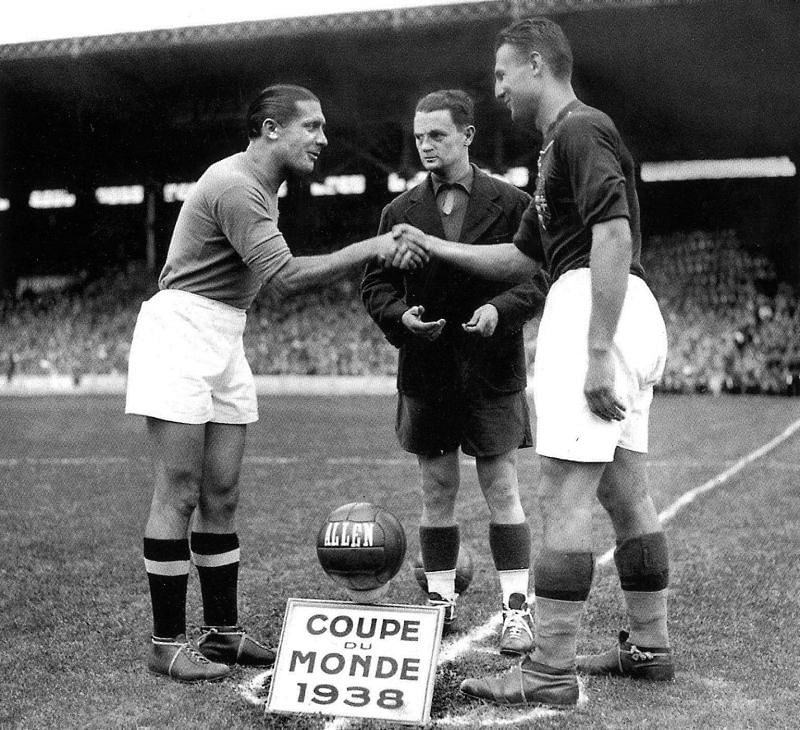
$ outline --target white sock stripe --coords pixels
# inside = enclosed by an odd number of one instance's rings
[[[519,593],[527,598],[529,590],[530,576],[530,568],[524,568],[525,569],[505,570],[497,571],[501,589],[503,604],[507,608],[510,597],[513,593]]]
[[[235,549],[224,553],[212,554],[202,554],[191,551],[192,560],[197,567],[207,567],[211,568],[220,567],[240,562],[240,548]]]
[[[190,560],[166,561],[158,561],[145,558],[144,561],[147,573],[165,576],[173,576],[188,575],[190,568]]]
[[[436,593],[445,599],[449,599],[455,596],[456,568],[450,570],[425,572],[429,593]]]

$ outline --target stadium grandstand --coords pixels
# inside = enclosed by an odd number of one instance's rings
[[[639,163],[645,266],[666,318],[672,347],[663,389],[678,392],[800,394],[800,183],[800,131],[795,120],[800,94],[793,69],[800,28],[800,5],[790,0],[502,0],[407,6],[394,8],[270,18],[0,44],[0,353],[4,390],[27,377],[66,375],[75,385],[91,374],[124,376],[131,333],[139,303],[153,291],[175,218],[187,191],[208,163],[245,147],[244,105],[257,89],[274,82],[301,83],[320,95],[328,120],[329,145],[312,180],[290,183],[281,199],[281,227],[295,253],[325,252],[373,233],[383,205],[418,180],[419,167],[410,127],[414,102],[421,94],[442,87],[464,87],[477,101],[478,134],[471,157],[479,166],[530,191],[536,172],[536,139],[512,128],[507,112],[494,103],[491,71],[494,34],[512,20],[534,14],[550,14],[562,24],[576,49],[575,83],[579,97],[611,114]],[[264,294],[250,313],[246,342],[254,373],[266,375],[392,375],[396,355],[361,309],[352,280],[306,297],[277,303]],[[532,358],[536,322],[531,322],[529,344]]]

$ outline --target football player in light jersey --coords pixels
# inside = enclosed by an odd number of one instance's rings
[[[585,672],[654,680],[672,680],[674,670],[667,625],[668,552],[666,539],[647,487],[645,464],[648,441],[648,419],[654,384],[662,374],[666,353],[666,332],[658,306],[645,281],[640,259],[641,237],[633,160],[609,117],[577,99],[571,85],[572,53],[561,27],[546,18],[536,18],[516,23],[498,35],[495,60],[495,94],[510,110],[514,123],[536,128],[543,135],[534,200],[512,242],[486,247],[463,246],[408,230],[407,237],[429,247],[432,257],[479,275],[514,280],[533,275],[542,264],[552,279],[538,335],[533,384],[537,420],[536,447],[541,459],[539,500],[544,532],[543,546],[534,563],[535,648],[511,674],[463,681],[461,691],[471,697],[500,704],[574,706],[580,693],[575,669]],[[613,648],[604,654],[576,657],[576,639],[593,575],[591,513],[595,494],[610,516],[617,538],[615,558],[630,625]],[[533,229],[538,226],[544,257],[536,262],[539,250]]]
[[[230,673],[230,664],[266,666],[274,662],[274,652],[244,631],[237,620],[237,590],[240,553],[235,522],[247,424],[258,420],[256,392],[243,347],[246,312],[262,285],[283,296],[337,279],[373,260],[388,266],[405,250],[390,233],[356,243],[329,254],[294,257],[278,227],[278,188],[289,174],[310,174],[327,143],[324,117],[318,97],[303,87],[278,85],[265,88],[251,104],[247,116],[248,148],[208,167],[181,208],[159,282],[159,292],[142,304],[134,332],[129,361],[126,412],[145,416],[156,467],[154,493],[145,529],[143,550],[153,610],[153,637],[147,664],[150,670],[183,681],[222,679]],[[203,601],[204,631],[198,642],[187,641],[185,604],[190,561],[197,567]],[[411,255],[415,266],[425,258],[418,250]]]

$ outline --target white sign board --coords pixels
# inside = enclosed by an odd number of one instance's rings
[[[429,718],[444,611],[437,607],[402,605],[357,604],[347,602],[289,598],[265,711],[280,713],[306,713],[385,720],[401,723],[425,725]]]

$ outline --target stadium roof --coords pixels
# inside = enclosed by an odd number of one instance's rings
[[[508,0],[294,0],[290,5],[275,3],[267,4],[260,0],[228,0],[224,3],[200,3],[190,0],[141,0],[128,6],[90,0],[76,0],[66,3],[49,1],[18,6],[5,17],[0,32],[0,54],[6,57],[29,57],[107,49],[109,44],[119,47],[135,47],[141,44],[209,39],[209,34],[219,38],[238,38],[240,33],[262,35],[291,31],[336,30],[359,27],[366,28],[380,27],[388,20],[394,25],[408,23],[421,7],[436,11],[444,21],[451,12],[456,19],[466,12],[473,16],[494,15],[501,12],[521,14],[529,5],[531,12],[545,12],[564,9],[587,10],[605,6],[648,6],[693,3],[703,0],[541,0],[535,2]],[[464,7],[471,4],[479,7],[472,9]]]
[[[800,138],[796,117],[800,102],[796,55],[800,26],[800,2],[783,0],[496,0],[258,20],[0,45],[0,103],[11,118],[8,127],[38,153],[39,162],[30,160],[32,178],[79,163],[122,173],[183,158],[202,166],[241,143],[241,114],[246,101],[267,82],[286,81],[306,84],[322,96],[329,122],[337,129],[357,130],[338,156],[333,144],[326,157],[333,168],[346,163],[349,153],[379,126],[392,124],[406,131],[414,98],[433,88],[459,85],[477,95],[483,136],[509,136],[508,116],[492,102],[492,43],[495,32],[513,19],[536,14],[550,14],[564,26],[575,47],[577,91],[581,97],[612,114],[640,160],[681,159],[797,154]],[[531,144],[514,146],[513,140],[502,149],[506,165]]]

